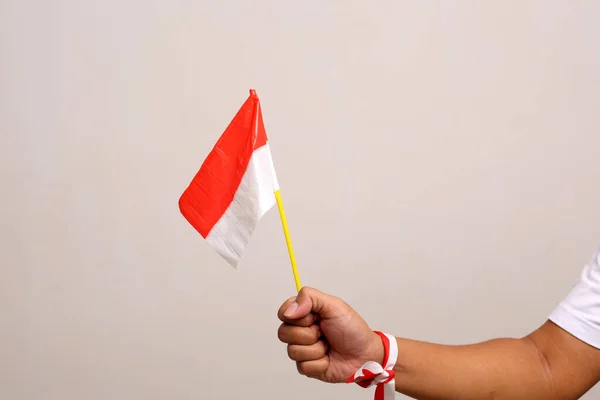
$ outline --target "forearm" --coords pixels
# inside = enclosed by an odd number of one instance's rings
[[[497,339],[477,344],[460,346],[440,345],[404,339],[397,339],[398,347],[398,358],[395,370],[396,374],[395,382],[397,391],[420,400],[522,400],[552,400],[554,391],[551,374],[544,356],[533,341],[527,339]]]

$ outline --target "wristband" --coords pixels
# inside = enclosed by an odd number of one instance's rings
[[[367,388],[377,384],[374,400],[393,400],[395,397],[395,373],[394,368],[397,360],[398,352],[397,343],[395,337],[391,335],[377,331],[374,331],[382,340],[384,348],[384,357],[383,366],[376,362],[368,361],[351,376],[346,383],[355,383],[364,388]]]

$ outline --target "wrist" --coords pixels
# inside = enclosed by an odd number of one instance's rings
[[[364,388],[376,385],[375,400],[393,400],[395,392],[395,366],[398,354],[397,342],[395,336],[378,331],[374,331],[370,341],[369,348],[367,354],[369,360],[362,365],[347,381],[347,383],[355,383]]]
[[[383,364],[385,360],[384,361],[385,355],[385,349],[381,338],[376,332],[372,332],[371,338],[371,342],[369,347],[368,356],[368,361],[373,361],[379,364]]]

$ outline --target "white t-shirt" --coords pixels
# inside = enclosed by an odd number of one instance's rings
[[[568,295],[553,311],[548,318],[562,328],[574,336],[593,347],[600,348],[600,247],[595,253],[593,257],[585,266],[578,281],[575,286]]]

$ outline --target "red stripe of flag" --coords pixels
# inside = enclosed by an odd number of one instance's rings
[[[197,231],[206,239],[212,228],[223,215],[231,203],[249,164],[250,159],[254,151],[267,143],[267,138],[262,117],[259,100],[254,90],[250,90],[250,94],[220,137],[194,177],[179,199],[179,207],[182,214]]]

